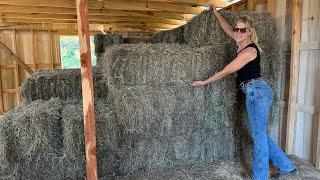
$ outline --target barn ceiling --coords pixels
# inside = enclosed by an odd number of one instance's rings
[[[182,25],[196,15],[200,13],[205,9],[209,3],[213,3],[216,7],[223,8],[227,7],[241,0],[154,0],[88,0],[90,29],[97,30],[127,32],[133,31],[154,32],[171,29]],[[65,28],[76,27],[77,18],[76,13],[76,0],[0,0],[0,27],[31,26],[39,26],[45,28]]]

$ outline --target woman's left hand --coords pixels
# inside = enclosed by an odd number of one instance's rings
[[[207,84],[203,81],[194,81],[196,82],[192,82],[188,84],[191,85],[193,87],[200,87],[205,85]]]

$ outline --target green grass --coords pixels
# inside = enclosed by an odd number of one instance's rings
[[[79,40],[78,36],[60,36],[60,40],[61,60],[61,68],[64,69],[73,69],[80,68],[80,55]],[[90,39],[91,54],[92,66],[95,66],[96,64],[96,57],[94,53],[94,43],[93,36],[91,36]]]

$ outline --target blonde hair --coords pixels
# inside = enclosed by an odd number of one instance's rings
[[[253,20],[250,16],[246,15],[242,15],[244,16],[239,16],[236,21],[237,22],[241,22],[246,24],[249,30],[252,34],[250,40],[251,38],[251,40],[258,48],[260,53],[264,52],[263,51],[258,42],[258,38],[255,30],[253,26]]]

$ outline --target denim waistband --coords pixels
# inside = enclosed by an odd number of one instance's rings
[[[244,85],[245,86],[241,87],[242,93],[243,91],[245,94],[246,89],[250,88],[248,89],[250,89],[254,87],[261,87],[266,86],[264,87],[269,87],[268,83],[264,80],[262,79],[260,79],[256,80],[254,79],[252,80]]]

